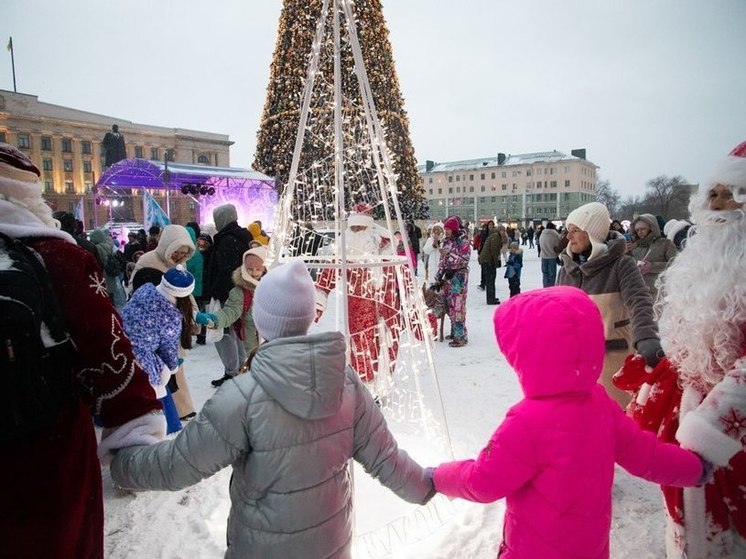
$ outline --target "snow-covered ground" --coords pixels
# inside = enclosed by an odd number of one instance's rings
[[[106,557],[110,559],[127,559],[143,557],[170,559],[218,559],[225,552],[225,526],[230,504],[228,493],[230,467],[210,478],[179,492],[128,493],[114,488],[107,468],[104,473]],[[504,416],[508,408],[522,397],[517,380],[497,348],[492,331],[492,317],[495,307],[486,305],[484,292],[478,291],[479,267],[474,252],[471,267],[467,322],[470,343],[462,348],[449,348],[446,343],[435,343],[434,355],[443,404],[455,455],[458,459],[475,457]],[[359,550],[360,557],[432,558],[441,559],[463,558],[478,559],[496,557],[505,505],[502,501],[487,506],[459,501],[449,501],[440,496],[435,508],[447,521],[423,537],[409,539],[406,544],[378,547],[381,555]],[[664,520],[659,489],[618,469],[614,489],[614,510],[611,534],[611,557],[615,559],[640,559],[664,557]],[[222,367],[213,346],[196,346],[186,360],[187,374],[193,398],[198,408],[214,393],[209,381],[222,375]],[[535,250],[525,248],[522,291],[541,287],[540,263]],[[507,282],[498,270],[497,295],[502,301],[508,297]],[[355,505],[362,518],[368,510],[358,497]],[[526,328],[541,336],[541,324],[525,324]],[[418,443],[399,438],[402,448]]]

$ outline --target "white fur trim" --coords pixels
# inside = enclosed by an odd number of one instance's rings
[[[43,223],[31,212],[25,208],[7,200],[0,199],[0,231],[13,238],[37,238],[48,237],[61,239],[76,245],[76,243],[72,236],[65,232],[48,226]]]
[[[683,447],[693,450],[717,466],[725,467],[733,456],[743,448],[740,442],[728,436],[702,416],[700,412],[695,410],[685,415],[682,420],[676,434],[676,438]]]
[[[328,300],[328,295],[324,292],[318,289],[316,289],[315,304],[316,310],[322,312],[325,310]]]
[[[153,412],[133,419],[118,427],[110,429],[104,429],[98,448],[99,459],[106,465],[110,464],[113,457],[112,450],[133,446],[148,445],[154,444],[164,439],[166,434],[166,420],[164,414],[160,412]]]
[[[710,184],[720,184],[728,186],[746,186],[746,158],[734,156],[730,156],[716,167],[710,178]]]
[[[644,383],[640,388],[635,402],[639,405],[644,405],[649,398],[652,387],[649,383]]]
[[[708,557],[708,541],[707,518],[709,518],[707,512],[704,487],[689,487],[683,489],[683,509],[684,516],[685,556],[693,559]]]

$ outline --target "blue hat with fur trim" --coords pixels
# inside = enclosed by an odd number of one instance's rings
[[[161,287],[166,293],[176,298],[187,297],[194,291],[194,277],[190,272],[186,271],[182,265],[178,265],[168,270],[163,276],[161,280]]]

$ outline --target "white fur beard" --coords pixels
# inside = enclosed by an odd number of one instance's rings
[[[347,253],[351,256],[365,256],[378,255],[381,240],[379,236],[366,230],[357,232],[347,231],[346,235]]]
[[[742,330],[746,324],[746,220],[742,211],[730,212],[715,212],[699,209],[692,211],[692,218],[697,224],[697,232],[688,241],[686,247],[659,278],[660,290],[657,305],[661,312],[659,325],[663,348],[670,361],[675,364],[684,378],[695,384],[703,381],[709,384],[716,384],[743,354],[744,334]]]

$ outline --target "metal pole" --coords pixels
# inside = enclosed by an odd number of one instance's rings
[[[17,93],[16,80],[16,76],[14,58],[14,50],[12,36],[10,36],[8,44],[8,50],[10,50],[11,57],[12,73],[13,85],[13,89],[14,93]]]

